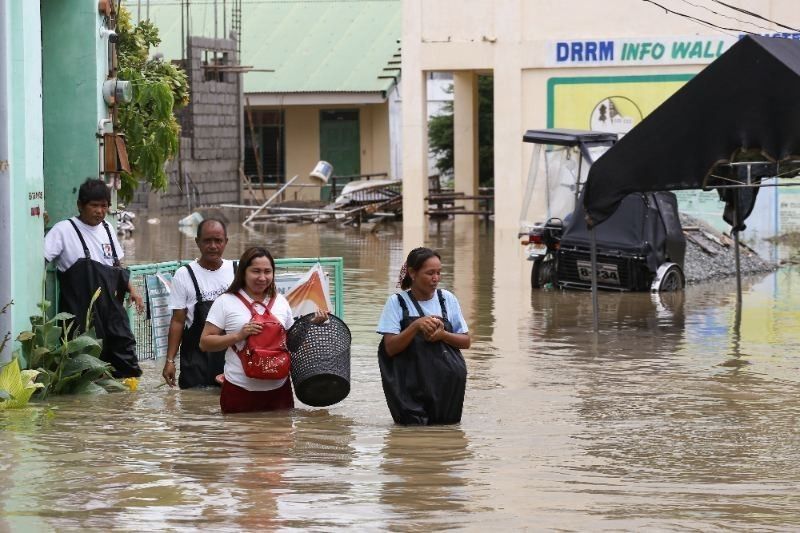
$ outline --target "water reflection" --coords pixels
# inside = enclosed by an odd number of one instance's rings
[[[663,295],[600,293],[600,334],[592,332],[591,298],[587,292],[529,291],[530,267],[516,238],[465,218],[427,228],[412,244],[434,246],[443,256],[443,284],[458,294],[474,340],[464,355],[470,372],[461,426],[436,428],[393,427],[383,396],[376,358],[376,322],[408,249],[397,226],[386,224],[372,232],[334,226],[266,224],[247,231],[233,221],[229,228],[229,258],[252,244],[266,244],[280,257],[343,256],[345,265],[345,319],[353,334],[350,397],[329,409],[298,408],[287,412],[221,416],[216,391],[173,391],[159,386],[161,365],[147,360],[139,392],[104,396],[52,398],[52,412],[40,408],[31,416],[0,412],[0,530],[211,529],[217,531],[296,529],[313,531],[352,528],[363,530],[501,529],[620,530],[796,529],[800,474],[800,401],[797,396],[800,362],[800,273],[789,269],[745,280],[739,332],[736,336],[735,288],[731,281],[691,286],[684,293]],[[159,225],[144,225],[125,247],[130,261],[147,262],[192,257],[196,248],[192,239],[164,218]]]
[[[383,446],[381,468],[386,479],[382,485],[381,501],[392,507],[392,512],[404,517],[407,530],[424,526],[419,520],[432,511],[445,516],[443,523],[453,519],[452,513],[461,513],[468,509],[469,498],[465,489],[469,482],[466,474],[468,463],[472,458],[468,448],[468,440],[463,430],[456,426],[427,427],[421,428],[394,426],[386,433]]]

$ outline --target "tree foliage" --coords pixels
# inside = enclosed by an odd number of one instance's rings
[[[479,98],[478,121],[479,173],[479,182],[481,186],[493,186],[494,174],[493,133],[493,78],[489,76],[478,76],[478,94]],[[454,130],[453,101],[445,103],[441,113],[430,118],[428,126],[429,130],[429,147],[431,154],[437,157],[436,167],[442,175],[449,175],[453,173],[454,167],[454,143],[453,136]],[[451,85],[448,92],[454,91]]]
[[[189,103],[189,86],[187,76],[181,68],[159,58],[150,58],[150,48],[161,44],[158,29],[148,20],[141,21],[136,25],[132,24],[129,10],[121,7],[118,17],[116,30],[119,36],[118,47],[118,78],[133,83],[133,101],[119,106],[118,123],[121,131],[125,134],[131,173],[122,173],[121,201],[130,201],[141,179],[146,181],[153,190],[166,190],[168,183],[164,165],[178,152],[180,128],[173,112]]]

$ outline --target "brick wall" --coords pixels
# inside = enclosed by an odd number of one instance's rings
[[[163,213],[187,214],[198,206],[213,206],[221,203],[238,202],[240,195],[240,182],[238,170],[240,162],[242,124],[240,82],[240,73],[219,70],[224,80],[207,79],[207,73],[218,73],[202,67],[204,60],[212,61],[212,52],[227,53],[227,64],[236,66],[236,41],[231,39],[217,39],[201,37],[188,37],[186,71],[190,81],[191,100],[189,105],[177,113],[181,125],[180,160],[176,159],[168,165],[169,187],[165,193],[148,192],[149,187],[141,187],[131,206],[132,210],[145,211],[154,214]]]

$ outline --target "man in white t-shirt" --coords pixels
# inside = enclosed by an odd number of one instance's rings
[[[181,389],[203,386],[217,385],[216,377],[224,372],[225,352],[205,352],[199,349],[199,341],[209,309],[218,296],[226,291],[234,279],[235,265],[233,261],[222,259],[228,241],[225,224],[218,219],[205,219],[198,226],[195,241],[200,251],[200,258],[178,269],[173,277],[169,299],[169,304],[172,314],[168,337],[167,355],[162,375],[169,386],[174,387],[176,383],[176,369],[175,360],[180,349],[180,371],[177,382]]]
[[[102,179],[87,179],[79,188],[77,204],[79,215],[57,223],[46,235],[44,241],[44,256],[47,261],[55,262],[58,272],[61,293],[60,310],[75,315],[73,331],[81,333],[93,327],[98,338],[103,340],[102,359],[112,365],[114,378],[137,377],[141,375],[135,350],[135,339],[132,333],[126,309],[123,304],[126,293],[130,294],[130,298],[139,313],[143,312],[143,301],[130,283],[129,272],[120,266],[124,253],[115,234],[105,220],[110,204],[110,190]],[[91,326],[84,323],[90,304],[92,308]],[[100,297],[92,304],[92,297],[100,288]]]

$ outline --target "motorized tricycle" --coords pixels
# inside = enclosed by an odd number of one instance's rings
[[[590,256],[591,238],[582,207],[582,195],[589,168],[618,138],[615,133],[557,129],[527,130],[522,141],[535,144],[523,202],[519,235],[527,246],[527,259],[532,262],[531,285],[535,289],[549,287],[590,289],[592,274]],[[684,288],[685,280],[682,268],[685,250],[685,241],[679,219],[676,198],[671,192],[628,194],[617,212],[595,229],[597,256],[596,278],[599,288],[623,291],[674,291]]]

